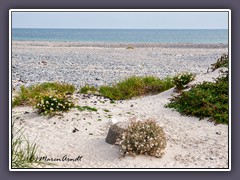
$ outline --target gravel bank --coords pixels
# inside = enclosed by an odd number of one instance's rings
[[[67,82],[73,84],[77,87],[87,84],[97,86],[109,84],[116,82],[130,76],[135,75],[139,76],[150,75],[156,76],[162,78],[174,75],[179,72],[184,71],[189,71],[198,74],[206,73],[209,66],[217,60],[223,53],[227,53],[228,49],[226,44],[171,44],[141,43],[130,44],[122,43],[86,43],[64,42],[34,42],[14,41],[12,44],[12,80],[13,88],[17,89],[22,85],[30,85],[48,81],[54,81]],[[133,49],[129,49],[126,47],[133,47]]]

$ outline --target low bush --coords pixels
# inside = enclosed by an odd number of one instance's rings
[[[47,82],[37,85],[35,85],[28,87],[21,86],[18,95],[15,97],[14,98],[12,103],[13,107],[16,106],[25,105],[32,106],[36,104],[37,100],[36,96],[37,97],[42,96],[47,96],[62,95],[71,94],[75,91],[75,87],[72,85],[64,83],[52,82]]]
[[[36,108],[37,109],[39,114],[53,114],[54,112],[61,111],[61,112],[68,111],[75,105],[65,97],[58,96],[60,97],[54,96],[42,96],[44,97],[39,97],[37,102],[34,108]]]
[[[194,80],[195,76],[194,74],[187,72],[183,72],[173,77],[173,83],[176,87],[176,89],[180,90],[184,89],[184,86],[190,82]]]
[[[211,118],[209,120],[213,121],[216,123],[228,124],[228,72],[226,71],[219,77],[213,82],[204,82],[194,86],[187,92],[182,92],[179,96],[173,97],[170,101],[170,103],[166,105],[166,107],[173,108],[180,112],[181,114],[186,115],[199,117],[201,120],[205,117]]]
[[[134,156],[136,155],[143,154],[157,157],[161,157],[164,153],[164,150],[166,146],[166,141],[165,134],[161,127],[158,125],[154,119],[148,119],[144,121],[137,121],[134,119],[132,119],[128,127],[122,135],[117,139],[116,144],[120,145],[122,154],[125,156],[126,155]]]

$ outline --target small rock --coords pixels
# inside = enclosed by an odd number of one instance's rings
[[[93,133],[89,133],[89,135],[93,135]]]
[[[29,112],[27,111],[25,111],[24,114],[29,114]]]
[[[128,126],[128,123],[124,122],[119,122],[116,124],[112,125],[109,129],[106,139],[105,139],[107,143],[112,144],[114,144],[119,136],[120,135],[125,131]]]
[[[46,61],[42,61],[42,62],[45,66],[47,63]]]
[[[132,107],[133,107],[133,105],[129,106]]]
[[[74,128],[72,132],[74,133],[78,131],[80,131],[76,128]]]
[[[221,135],[221,132],[216,132],[217,135]]]

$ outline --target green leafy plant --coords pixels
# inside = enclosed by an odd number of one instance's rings
[[[120,145],[121,151],[124,156],[127,155],[133,156],[141,154],[144,154],[157,157],[161,157],[164,153],[164,149],[166,148],[166,141],[165,134],[161,127],[158,125],[154,119],[149,119],[142,121],[136,121],[136,119],[131,119],[129,125],[123,134],[117,139],[116,144]]]
[[[41,96],[45,96],[61,95],[71,94],[75,91],[75,87],[72,85],[64,83],[54,82],[46,82],[41,84],[35,85],[28,87],[21,86],[17,96],[14,97],[12,103],[13,107],[16,106],[22,106],[26,105],[27,106],[31,106],[35,105],[37,101],[37,97]]]
[[[73,103],[66,98],[61,96],[57,97],[58,96],[41,96],[43,97],[39,97],[37,102],[35,106],[36,109],[38,109],[38,113],[41,114],[51,114],[58,111],[67,111],[71,109],[74,105]]]
[[[194,86],[187,92],[182,92],[179,96],[173,97],[170,101],[170,103],[166,105],[166,107],[173,108],[180,112],[181,114],[186,115],[199,117],[201,119],[207,117],[212,121],[216,123],[228,124],[228,71],[225,71],[221,76],[216,79],[215,78],[215,82],[204,82]]]
[[[184,89],[184,86],[193,80],[194,80],[195,76],[194,74],[187,72],[183,72],[173,77],[173,81],[172,79],[174,85],[176,86],[176,89],[180,90]]]

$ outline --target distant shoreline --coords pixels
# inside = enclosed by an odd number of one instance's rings
[[[155,47],[166,48],[228,48],[228,44],[224,43],[154,43],[150,42],[142,43],[133,42],[135,43],[121,42],[79,42],[49,41],[25,41],[13,40],[12,43],[13,47],[14,45],[21,46],[30,46],[39,47],[37,46],[44,47],[71,47],[95,47],[116,48],[125,48],[129,47],[138,48]]]

